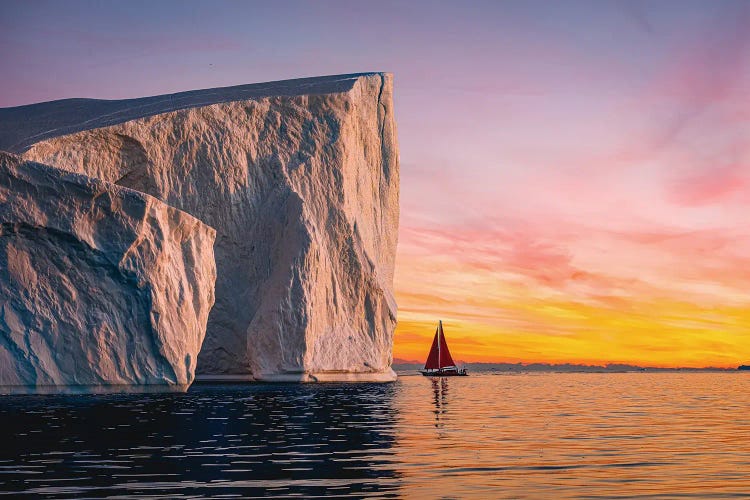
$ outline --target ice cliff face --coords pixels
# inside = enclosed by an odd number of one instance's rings
[[[0,386],[56,386],[159,385],[182,390],[192,381],[214,295],[215,269],[213,251],[215,231],[190,215],[170,207],[148,195],[85,176],[34,163],[0,152]]]
[[[216,299],[198,364],[199,375],[294,380],[389,379],[395,376],[390,368],[396,306],[392,291],[398,224],[399,169],[390,75],[377,73],[297,80],[202,91],[124,101],[69,100],[0,110],[0,146],[23,154],[25,158],[99,178],[149,194],[191,214],[218,230],[215,248],[217,270]],[[15,128],[9,122],[24,124]]]

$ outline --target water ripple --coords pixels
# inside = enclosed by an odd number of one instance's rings
[[[746,497],[750,489],[750,450],[746,441],[750,431],[750,374],[708,373],[632,374],[544,374],[503,376],[481,375],[455,379],[433,379],[407,375],[394,384],[259,385],[195,386],[186,394],[153,394],[4,396],[0,410],[0,422],[4,435],[0,455],[0,494],[72,498],[100,497],[143,498],[302,496],[307,497],[512,497],[537,498]]]

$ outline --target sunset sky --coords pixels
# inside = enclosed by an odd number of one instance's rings
[[[470,361],[629,363],[664,366],[731,366],[750,361],[750,6],[750,2],[624,1],[574,2],[493,1],[438,6],[437,2],[172,2],[0,2],[0,105],[4,107],[68,97],[122,98],[297,77],[365,71],[393,71],[401,157],[401,223],[396,282],[399,315],[394,356],[424,361],[438,319],[442,319],[455,359]]]

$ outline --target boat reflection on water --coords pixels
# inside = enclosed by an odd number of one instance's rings
[[[436,377],[431,380],[434,397],[434,402],[435,408],[434,412],[435,416],[435,428],[442,428],[441,417],[447,413],[447,402],[449,387],[448,379],[441,377]]]

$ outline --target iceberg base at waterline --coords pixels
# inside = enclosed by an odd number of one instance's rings
[[[195,383],[243,383],[247,382],[292,383],[297,382],[308,383],[364,382],[381,383],[392,382],[398,379],[396,372],[389,368],[387,370],[376,372],[359,372],[337,371],[306,373],[308,372],[296,372],[261,374],[257,376],[247,375],[207,375],[197,374]]]

